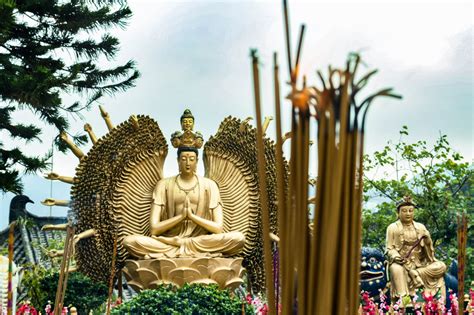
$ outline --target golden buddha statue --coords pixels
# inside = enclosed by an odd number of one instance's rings
[[[197,131],[195,132],[193,131],[194,125],[194,117],[189,109],[186,109],[180,119],[181,123],[182,131],[178,131],[174,132],[171,136],[171,142],[174,148],[185,147],[193,147],[199,149],[203,146],[203,137],[201,133]]]
[[[234,288],[243,282],[242,276],[245,271],[254,291],[261,292],[265,287],[265,274],[263,264],[262,209],[260,205],[255,142],[256,130],[247,121],[232,117],[224,118],[216,132],[204,145],[202,135],[194,130],[194,118],[190,110],[186,110],[181,117],[181,130],[172,134],[171,142],[178,150],[179,175],[168,178],[163,177],[163,166],[168,153],[168,143],[157,122],[148,116],[132,115],[127,121],[114,125],[106,112],[100,109],[109,130],[108,134],[98,139],[88,125],[87,129],[94,146],[86,153],[82,153],[71,141],[65,142],[80,160],[74,178],[56,175],[47,178],[62,180],[72,184],[71,197],[73,223],[78,235],[91,236],[77,243],[75,254],[78,270],[97,281],[108,282],[112,274],[122,270],[129,284],[137,291],[155,287],[162,283],[172,283],[179,286],[189,283],[213,283],[222,288]],[[265,139],[265,153],[268,175],[266,181],[269,198],[268,205],[273,233],[277,234],[276,175],[274,142]],[[198,150],[201,146],[205,177],[197,176]]]
[[[391,283],[391,289],[392,295],[397,297],[409,295],[414,296],[416,288],[423,288],[425,293],[434,295],[440,288],[445,296],[444,275],[446,271],[446,265],[435,258],[432,240],[428,231],[424,225],[413,220],[414,212],[416,206],[412,201],[411,197],[405,196],[402,201],[397,204],[397,211],[399,220],[389,225],[387,229],[386,244],[386,252],[389,262],[389,271]]]
[[[150,216],[150,228],[151,236],[139,235],[128,235],[123,240],[123,245],[131,256],[142,259],[166,257],[170,258],[179,257],[198,257],[235,256],[243,249],[245,242],[244,234],[236,230],[224,233],[223,209],[218,186],[213,180],[196,175],[196,169],[198,161],[198,151],[196,147],[202,146],[202,135],[193,132],[194,118],[189,110],[186,110],[181,118],[183,133],[173,133],[172,143],[178,145],[178,155],[179,175],[162,179],[157,183],[152,196],[153,201]]]

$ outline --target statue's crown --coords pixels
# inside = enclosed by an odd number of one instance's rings
[[[409,195],[405,195],[401,200],[397,202],[396,206],[397,210],[401,207],[404,206],[412,206],[416,207],[416,205],[413,201],[413,198]]]
[[[197,131],[195,132],[193,131],[194,125],[194,117],[189,109],[186,109],[180,119],[181,125],[181,131],[174,132],[171,136],[171,142],[174,148],[193,148],[198,149],[202,147],[203,143],[203,137],[201,133]]]

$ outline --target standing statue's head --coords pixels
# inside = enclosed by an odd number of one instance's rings
[[[402,223],[406,223],[405,224],[413,222],[414,212],[416,205],[412,200],[412,196],[404,196],[402,200],[397,203],[397,209],[398,217]]]
[[[194,127],[194,117],[189,109],[186,109],[183,113],[180,120],[181,122],[181,126],[183,131],[192,131]]]

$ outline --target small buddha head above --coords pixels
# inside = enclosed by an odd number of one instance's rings
[[[186,109],[181,117],[180,122],[181,120],[181,126],[183,131],[192,131],[194,127],[194,117],[189,109]]]

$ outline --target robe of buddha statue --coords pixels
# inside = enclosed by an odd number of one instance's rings
[[[197,156],[195,152],[185,152],[180,153],[178,160],[180,168],[180,175],[163,179],[158,182],[153,193],[153,203],[150,216],[151,236],[137,235],[130,235],[124,238],[123,243],[130,255],[141,259],[167,257],[193,257],[208,256],[213,257],[222,256],[227,257],[237,255],[243,248],[245,239],[244,235],[237,231],[223,233],[223,207],[220,197],[220,193],[217,185],[213,180],[195,175]]]
[[[435,258],[433,244],[429,232],[423,224],[410,220],[403,222],[399,220],[388,226],[387,230],[386,247],[389,264],[389,269],[392,291],[392,296],[396,296],[415,295],[415,288],[423,288],[426,293],[434,295],[439,289],[444,290],[444,275],[446,271],[446,265]]]

